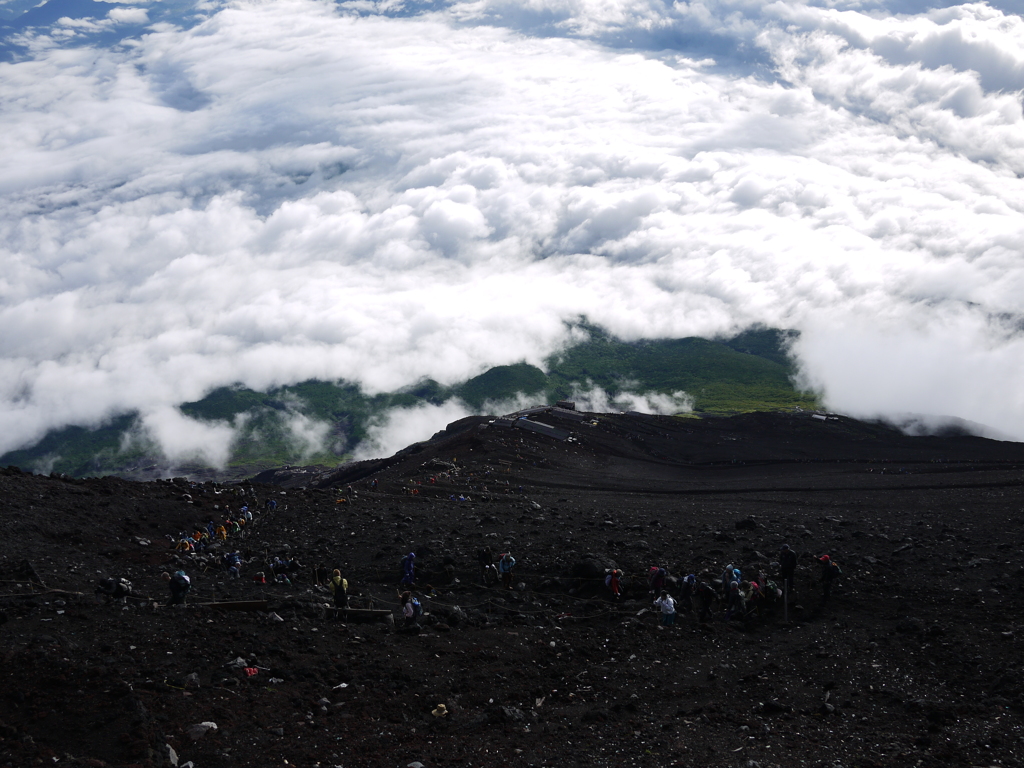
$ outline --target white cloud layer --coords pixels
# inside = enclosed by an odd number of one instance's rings
[[[210,422],[199,421],[185,416],[177,408],[166,407],[150,410],[142,417],[134,430],[126,435],[127,442],[137,441],[147,447],[156,446],[163,457],[174,463],[198,461],[211,466],[222,468],[227,464],[237,429],[241,423],[230,424],[222,421]]]
[[[454,399],[439,405],[425,403],[409,408],[400,408],[392,409],[385,413],[378,423],[369,426],[366,439],[360,442],[352,457],[356,461],[390,456],[413,443],[427,439],[453,422],[472,414],[465,404]]]
[[[670,394],[629,392],[627,387],[613,396],[600,387],[589,382],[585,389],[579,385],[574,386],[572,396],[577,410],[598,413],[634,411],[641,413],[667,415],[672,415],[691,412],[693,408],[693,398],[685,392],[677,391]]]
[[[835,409],[866,415],[913,411],[949,414],[992,425],[1024,440],[1021,321],[1024,292],[1024,21],[984,2],[925,11],[915,3],[803,2],[600,0],[455,2],[419,13],[415,4],[281,0],[198,4],[179,25],[155,20],[143,34],[114,45],[101,42],[111,29],[154,19],[159,4],[19,32],[23,55],[0,68],[0,450],[22,447],[64,423],[96,424],[114,414],[137,409],[169,454],[191,451],[193,428],[173,416],[173,406],[235,381],[258,389],[312,378],[357,380],[369,391],[390,390],[428,376],[447,384],[518,359],[538,363],[567,340],[564,321],[583,315],[625,338],[724,334],[757,322],[804,331],[796,350],[805,376]],[[327,438],[320,425],[294,424],[295,439],[312,450]],[[228,435],[210,426],[211,456],[231,445]],[[395,439],[425,438],[394,426]],[[379,445],[394,443],[383,426]]]

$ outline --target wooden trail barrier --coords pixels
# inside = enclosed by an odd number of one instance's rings
[[[375,622],[373,621],[387,622],[393,620],[393,615],[391,610],[379,609],[365,609],[349,608],[347,609],[333,609],[337,615],[347,621],[360,622]]]
[[[197,603],[199,606],[224,610],[249,611],[268,611],[268,600],[252,600],[250,601],[239,601],[207,602]]]

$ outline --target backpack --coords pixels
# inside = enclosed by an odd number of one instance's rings
[[[191,585],[190,578],[182,571],[176,571],[171,580],[179,587],[185,590],[189,590]]]
[[[422,605],[417,598],[412,598],[413,614],[413,620],[417,619],[421,617],[423,613]]]
[[[833,579],[837,578],[842,575],[842,571],[840,567],[836,562],[832,561],[829,566],[828,573],[829,578]]]

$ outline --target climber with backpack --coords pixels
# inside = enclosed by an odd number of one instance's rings
[[[128,580],[124,578],[118,578],[108,577],[98,581],[96,590],[97,598],[104,597],[113,600],[120,600],[123,604],[132,591],[132,583]]]
[[[240,553],[236,551],[222,554],[222,563],[230,578],[239,578],[242,561]]]
[[[162,579],[168,583],[170,594],[170,599],[166,605],[169,606],[185,603],[185,597],[191,589],[191,580],[184,570],[178,570],[172,575],[166,571],[162,575]]]
[[[402,614],[404,618],[404,626],[409,627],[418,624],[420,618],[423,614],[423,610],[422,605],[418,599],[412,596],[411,591],[405,591],[400,594],[402,609]]]
[[[513,570],[516,564],[515,558],[509,553],[502,553],[498,562],[497,567],[501,580],[503,588],[510,590],[512,589]]]
[[[657,596],[664,589],[668,574],[666,569],[660,566],[655,565],[650,567],[648,572],[649,588],[650,594]]]
[[[678,603],[680,611],[688,614],[692,612],[693,608],[693,598],[696,594],[697,586],[696,575],[692,573],[686,576],[681,582],[679,599]]]
[[[402,559],[401,563],[402,575],[399,583],[404,586],[412,586],[415,582],[415,564],[416,556],[414,552],[410,552]]]
[[[826,554],[819,557],[819,561],[822,567],[821,576],[821,580],[823,591],[823,603],[827,602],[830,596],[833,583],[843,574],[840,566]]]
[[[622,573],[619,569],[613,569],[606,575],[605,582],[606,587],[610,590],[614,600],[619,600],[622,596],[622,589],[621,585]]]
[[[334,569],[332,575],[329,586],[334,596],[334,605],[336,609],[348,609],[348,580],[342,577],[340,569]]]
[[[701,581],[698,585],[694,597],[694,602],[699,614],[699,621],[704,622],[712,619],[712,605],[717,598],[717,594],[714,588],[710,586],[707,582]]]

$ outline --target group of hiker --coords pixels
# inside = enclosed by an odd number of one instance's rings
[[[174,548],[175,552],[190,556],[191,561],[208,567],[214,563],[218,564],[232,580],[240,578],[243,565],[250,561],[237,550],[224,551],[217,557],[212,553],[206,554],[207,549],[227,542],[230,536],[242,533],[255,519],[248,502],[244,501],[238,512],[234,514],[227,508],[224,521],[218,524],[212,519],[196,527],[191,535],[183,531],[176,537]],[[183,568],[172,572],[162,572],[161,579],[168,584],[169,593],[168,606],[183,604],[192,586],[191,578]],[[125,578],[108,577],[98,581],[96,591],[99,598],[125,601],[132,594],[133,584]],[[291,585],[290,575],[302,568],[297,559],[275,557],[268,564],[272,582]],[[241,487],[235,491],[244,498],[251,494],[253,507],[257,504],[255,490]],[[264,512],[273,512],[277,506],[277,500],[267,499],[263,506]],[[258,571],[253,578],[256,583],[267,584],[268,580],[264,571]]]
[[[732,563],[726,565],[718,579],[706,572],[700,580],[694,572],[680,579],[670,577],[666,568],[659,566],[651,566],[648,574],[648,593],[654,598],[653,607],[660,610],[662,626],[673,626],[678,612],[697,615],[699,621],[704,622],[713,619],[715,603],[722,607],[720,616],[725,620],[745,620],[762,617],[767,609],[781,601],[790,601],[794,592],[794,578],[797,566],[797,554],[785,543],[780,550],[774,575],[758,567],[746,574]],[[841,567],[827,553],[816,558],[820,569],[819,580],[822,590],[822,605],[829,600],[833,585],[842,573]],[[606,577],[605,584],[615,600],[622,597],[622,572],[614,568]]]
[[[770,571],[758,565],[745,570],[729,562],[719,575],[708,570],[680,577],[672,576],[665,566],[649,565],[646,581],[647,593],[665,626],[674,626],[678,612],[694,615],[702,623],[718,616],[727,621],[760,618],[771,607],[792,597],[798,556],[788,544],[783,544]],[[194,556],[214,544],[224,545],[232,535],[240,535],[255,519],[243,489],[243,503],[236,515],[229,512],[219,525],[212,518],[189,534],[181,532],[174,550]],[[514,590],[516,559],[509,551],[495,555],[485,546],[476,552],[480,581],[486,586],[497,584],[504,590]],[[416,551],[410,551],[400,561],[399,594],[402,616],[407,624],[417,623],[424,609],[412,592],[418,586],[419,566]],[[265,571],[258,571],[252,579],[259,584],[274,583],[291,584],[291,579],[301,567],[297,559],[274,557],[268,564],[269,580]],[[348,609],[348,580],[335,568],[328,578],[326,570],[317,569],[314,583],[331,591],[335,609]],[[612,601],[621,600],[628,589],[635,598],[643,588],[617,568],[611,568],[605,573],[604,586]],[[170,593],[167,605],[182,604],[192,587],[191,579],[184,569],[161,574]],[[823,603],[830,598],[833,585],[842,572],[829,554],[817,556]],[[133,586],[125,579],[108,578],[99,582],[97,593],[113,599],[126,599]],[[239,551],[223,551],[216,560],[231,579],[239,579],[246,560]],[[447,557],[444,574],[436,574],[443,581],[447,573],[448,583],[456,583],[454,561]],[[269,498],[262,509],[273,512],[278,503]],[[198,558],[209,567],[213,553]],[[251,491],[253,508],[258,504],[255,493]],[[436,483],[439,478],[433,475],[427,482]],[[432,587],[426,584],[426,593],[432,593]]]
[[[171,606],[183,603],[192,586],[191,578],[183,568],[172,572],[163,572],[160,577],[167,583],[170,595],[166,605]],[[96,591],[98,596],[124,602],[132,592],[133,584],[125,578],[109,577],[99,580]],[[275,556],[270,562],[271,581],[291,585],[289,575],[294,575],[302,566],[296,558],[289,559]],[[342,578],[339,570],[335,569],[328,586],[333,593],[336,607],[347,607],[347,595],[348,583],[346,579]],[[221,561],[229,578],[239,578],[243,560],[239,552],[227,552],[222,555]],[[253,581],[259,584],[269,583],[264,571],[255,574]]]
[[[245,527],[253,522],[254,516],[248,505],[243,505],[236,515],[227,510],[227,515],[222,522],[216,524],[212,518],[204,524],[196,527],[190,535],[185,530],[179,533],[174,550],[185,553],[202,552],[214,542],[226,543],[230,535],[241,534]]]
[[[415,552],[410,552],[401,559],[399,583],[400,590],[398,594],[401,613],[405,626],[409,626],[418,623],[423,613],[423,608],[419,600],[412,593],[412,589],[417,587],[417,557]],[[477,553],[481,582],[486,586],[499,582],[503,589],[512,590],[514,570],[517,562],[510,552],[500,553],[496,560],[489,549],[483,547]],[[454,564],[447,560],[444,569],[447,580],[451,583],[456,583]],[[432,585],[427,584],[421,587],[421,591],[430,596],[436,595]]]
[[[486,585],[493,582],[500,582],[503,588],[511,590],[516,560],[510,553],[500,553],[496,561],[488,548],[484,548],[478,551],[477,556],[481,579],[482,583]],[[400,562],[400,572],[399,585],[405,587],[413,587],[417,582],[417,561],[415,552],[409,552]],[[455,570],[452,562],[446,562],[444,568],[445,576],[450,584],[456,581],[454,577]]]
[[[769,608],[793,597],[798,558],[788,544],[783,544],[770,572],[759,566],[746,570],[729,562],[718,576],[708,570],[678,578],[671,575],[667,568],[656,564],[649,567],[646,580],[647,592],[665,627],[674,626],[678,613],[693,615],[702,623],[718,617],[728,621],[744,621],[762,617]],[[399,596],[402,621],[407,626],[419,623],[424,607],[411,591],[417,587],[417,559],[415,551],[402,557]],[[516,561],[510,552],[500,553],[496,559],[488,548],[482,548],[476,553],[483,585],[499,584],[504,589],[512,590]],[[336,568],[327,579],[325,572],[317,568],[316,583],[327,587],[332,592],[334,609],[347,610],[349,582]],[[192,587],[192,581],[184,569],[160,574],[169,591],[168,606],[183,604]],[[830,598],[833,585],[843,572],[829,554],[817,556],[823,605]],[[105,578],[98,583],[97,594],[124,601],[131,594],[132,584],[127,579]],[[273,581],[290,584],[289,575],[293,575],[302,567],[297,559],[274,557],[268,565]],[[624,594],[625,577],[620,569],[612,568],[605,575],[604,585],[612,600],[621,600]],[[239,552],[225,552],[221,559],[230,578],[238,578],[244,561]],[[258,583],[268,583],[262,571],[253,578]],[[424,593],[433,595],[433,587],[426,585]]]

